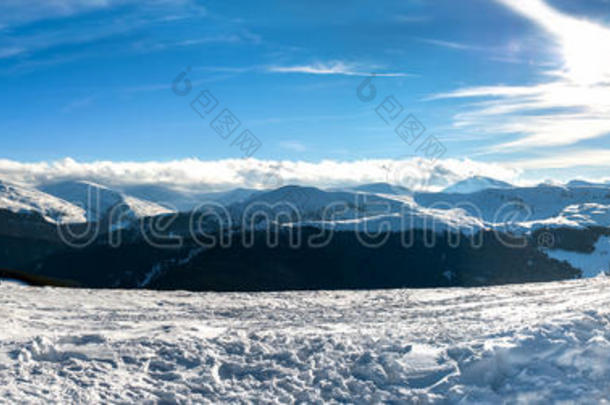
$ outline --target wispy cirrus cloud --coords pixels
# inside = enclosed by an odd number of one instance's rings
[[[25,52],[26,50],[22,47],[14,46],[10,46],[12,47],[0,48],[0,59],[13,57],[14,56],[19,55]]]
[[[150,26],[164,24],[190,17],[201,17],[207,15],[207,10],[192,0],[152,0],[136,8],[121,6],[132,5],[137,0],[5,0],[0,3],[0,26],[4,31],[0,39],[0,59],[12,59],[24,61],[33,66],[39,61],[36,54],[42,51],[55,50],[65,46],[73,48],[67,52],[76,52],[73,47],[124,38]],[[200,44],[208,42],[236,42],[245,39],[253,41],[261,41],[255,35],[243,30],[238,35],[221,37],[201,36],[195,39],[173,40],[172,46],[184,46]],[[58,20],[68,18],[67,20],[41,26],[34,29],[19,27],[22,25],[41,21]],[[106,11],[96,15],[96,23],[91,23],[88,19],[78,20],[71,17],[99,11]],[[162,42],[157,40],[156,45]]]
[[[438,46],[451,49],[460,50],[482,50],[486,48],[484,48],[476,45],[463,43],[460,42],[443,40],[428,38],[418,38],[418,41],[432,45]]]
[[[7,27],[41,20],[68,17],[83,13],[112,8],[139,2],[136,0],[3,0],[0,4],[0,27]],[[191,0],[151,0],[146,2],[145,7],[165,7],[169,6],[174,7],[188,7],[192,9],[196,9],[198,13],[205,13],[205,7],[202,6]],[[173,14],[163,18],[177,18]]]
[[[179,46],[188,46],[203,45],[213,43],[242,43],[246,42],[255,44],[259,44],[262,40],[260,36],[247,31],[243,31],[245,32],[225,35],[218,35],[203,37],[182,40],[176,42],[172,45]]]
[[[302,143],[302,142],[295,140],[289,140],[285,141],[281,141],[278,145],[284,149],[285,149],[296,152],[303,152],[307,150],[307,146]]]
[[[70,113],[76,110],[87,107],[93,103],[96,97],[92,95],[87,95],[89,96],[82,97],[74,100],[68,103],[61,108],[61,113]]]
[[[378,72],[373,68],[368,68],[340,61],[331,61],[333,62],[307,64],[303,65],[279,66],[271,66],[267,67],[267,72],[276,73],[290,73],[299,74],[322,75],[364,76],[369,76],[374,73],[377,77],[404,77],[415,76],[415,75],[403,72]]]
[[[198,37],[181,39],[177,40],[157,41],[146,40],[133,44],[134,49],[141,52],[151,52],[174,48],[191,47],[211,45],[228,44],[226,45],[247,44],[258,45],[262,43],[262,37],[247,30],[240,30],[242,31],[232,33],[209,35],[203,35]]]
[[[116,4],[125,2],[121,0],[56,0],[52,1],[46,0],[5,0],[0,3],[0,24],[7,26],[52,18],[65,17],[93,10],[106,8]]]
[[[478,99],[482,101],[472,105],[471,111],[454,116],[457,127],[476,129],[486,134],[506,134],[517,138],[488,148],[489,152],[526,150],[530,148],[573,145],[585,140],[601,137],[610,133],[610,28],[595,22],[565,14],[552,7],[542,0],[495,0],[531,21],[544,31],[549,39],[548,45],[553,46],[558,57],[556,68],[545,68],[547,80],[536,84],[521,86],[485,86],[464,88],[432,97],[438,99]]]

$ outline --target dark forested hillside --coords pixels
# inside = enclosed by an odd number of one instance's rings
[[[65,249],[28,264],[25,269],[39,275],[72,281],[84,287],[108,287],[229,291],[285,290],[290,289],[352,289],[419,287],[467,286],[555,280],[579,277],[580,272],[567,264],[548,258],[531,239],[526,247],[512,248],[504,246],[492,232],[484,233],[482,247],[473,246],[471,238],[462,237],[457,245],[445,235],[437,235],[433,247],[426,243],[432,235],[416,232],[412,247],[403,247],[400,233],[390,233],[382,246],[374,248],[363,246],[361,242],[365,236],[352,232],[336,232],[325,247],[317,248],[303,246],[297,249],[291,246],[288,232],[279,232],[277,246],[271,248],[267,242],[268,234],[261,232],[255,234],[253,246],[246,248],[238,234],[230,247],[200,248],[192,241],[188,241],[179,249],[160,249],[151,246],[144,241],[134,242],[115,248],[100,243],[84,249]],[[302,235],[304,240],[319,235],[320,230],[304,228]]]

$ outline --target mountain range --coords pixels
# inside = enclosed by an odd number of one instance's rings
[[[561,185],[542,184],[534,187],[517,187],[494,179],[478,176],[463,180],[437,193],[415,192],[403,187],[382,183],[367,184],[353,187],[333,188],[325,190],[312,187],[286,186],[271,190],[239,189],[217,192],[194,192],[153,185],[134,185],[114,188],[86,181],[67,181],[34,186],[0,181],[0,209],[22,214],[40,215],[49,222],[63,224],[101,221],[112,215],[134,219],[195,210],[198,206],[212,201],[235,211],[258,202],[270,204],[285,202],[295,205],[302,217],[311,220],[319,220],[321,225],[330,225],[318,215],[332,203],[344,203],[360,213],[348,212],[341,216],[335,216],[334,224],[346,226],[345,220],[360,218],[369,219],[363,208],[377,205],[376,218],[383,212],[392,217],[399,211],[423,218],[430,216],[441,222],[450,220],[455,226],[460,226],[459,217],[469,226],[478,221],[482,227],[496,228],[506,222],[494,217],[502,214],[501,209],[506,205],[522,206],[524,215],[514,217],[513,223],[527,229],[551,225],[566,226],[609,225],[607,211],[610,204],[610,185],[590,183],[577,180]]]
[[[542,184],[534,187],[518,187],[489,178],[472,177],[437,193],[415,191],[384,183],[327,189],[289,185],[270,190],[238,189],[232,191],[199,193],[159,186],[139,185],[117,188],[80,180],[34,186],[0,181],[0,240],[5,248],[0,251],[0,268],[88,287],[169,288],[212,290],[399,287],[403,286],[476,285],[569,278],[595,274],[608,270],[603,257],[610,232],[610,185],[573,181],[563,185]],[[324,240],[326,244],[313,248],[310,240]],[[405,231],[410,233],[411,244],[404,248]],[[296,229],[301,239],[295,249],[293,238]],[[224,241],[213,246],[200,241]],[[591,255],[591,260],[581,258],[572,255]]]

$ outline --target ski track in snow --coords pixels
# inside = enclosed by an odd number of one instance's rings
[[[5,283],[0,289],[0,403],[126,403],[273,403],[303,401],[310,403],[344,402],[357,403],[385,402],[404,403],[547,403],[560,400],[602,404],[610,395],[610,278],[599,278],[549,283],[462,289],[257,293],[204,293],[100,290],[38,289]]]

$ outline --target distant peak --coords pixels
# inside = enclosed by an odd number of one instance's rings
[[[608,183],[597,183],[584,180],[580,179],[570,180],[566,185],[568,187],[608,187]]]
[[[363,192],[385,194],[405,194],[411,191],[405,187],[392,185],[388,183],[378,182],[380,183],[374,183],[366,184],[358,186],[351,188],[351,190]]]
[[[487,189],[503,189],[514,188],[511,184],[503,181],[483,176],[473,176],[462,180],[443,190],[443,192],[448,193],[468,194]]]

